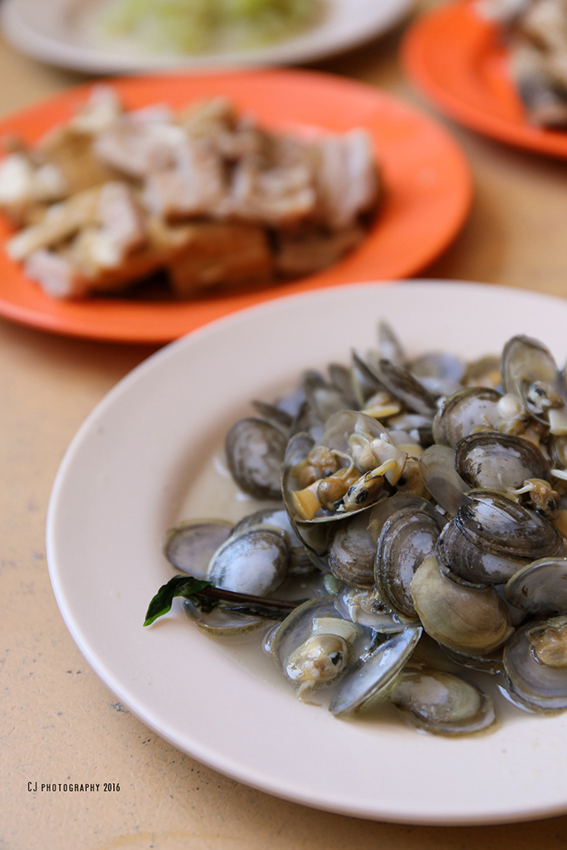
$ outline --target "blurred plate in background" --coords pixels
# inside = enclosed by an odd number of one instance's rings
[[[475,10],[475,4],[469,0],[456,0],[422,16],[406,34],[402,54],[405,70],[418,88],[449,116],[466,126],[488,136],[515,146],[563,158],[567,157],[567,131],[540,129],[529,124],[523,107],[506,69],[506,52],[495,25],[481,19]]]
[[[222,66],[277,65],[314,61],[352,48],[387,31],[405,17],[413,5],[412,0],[323,0],[327,10],[321,22],[303,33],[270,46],[252,50],[194,55],[145,55],[133,46],[112,44],[98,37],[92,23],[94,10],[102,4],[95,0],[3,0],[2,27],[5,37],[22,51],[37,59],[59,66],[87,73],[109,74],[126,73],[172,68],[198,71]]]

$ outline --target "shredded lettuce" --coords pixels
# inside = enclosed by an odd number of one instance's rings
[[[240,50],[267,46],[300,33],[319,21],[322,14],[322,0],[115,0],[104,9],[100,23],[106,36],[132,39],[143,49],[152,53],[169,53],[194,54],[227,50]]]

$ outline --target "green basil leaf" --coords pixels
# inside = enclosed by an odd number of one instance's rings
[[[158,618],[166,614],[170,611],[173,598],[178,597],[190,598],[194,596],[205,588],[213,586],[211,582],[194,578],[190,576],[175,576],[158,590],[157,594],[152,598],[147,611],[144,626],[150,625]]]

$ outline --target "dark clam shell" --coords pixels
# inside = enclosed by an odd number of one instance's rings
[[[368,512],[363,512],[356,515],[339,524],[333,536],[329,551],[328,558],[329,569],[333,575],[349,584],[358,587],[372,587],[374,583],[374,565],[376,554],[376,546],[372,540],[368,528]]]
[[[279,428],[261,419],[250,417],[238,420],[230,429],[226,438],[225,447],[228,466],[233,477],[242,490],[258,499],[281,500],[281,467],[284,459],[287,439]]]
[[[477,587],[505,582],[526,564],[525,560],[495,554],[482,546],[477,545],[464,535],[456,520],[452,520],[443,530],[437,541],[436,554],[442,572],[448,577],[461,584]]]
[[[169,529],[166,534],[163,544],[163,551],[166,558],[175,568],[195,577],[202,579],[206,578],[209,564],[211,558],[218,548],[226,541],[233,531],[233,524],[223,520],[215,520],[200,519],[183,522]]]
[[[435,397],[406,369],[394,365],[390,360],[380,359],[377,365],[370,370],[382,386],[396,398],[404,404],[408,410],[425,416],[435,413],[436,409]]]
[[[375,575],[376,585],[386,601],[395,612],[408,618],[416,618],[417,614],[411,597],[410,586],[415,572],[425,559],[435,553],[436,542],[443,524],[443,519],[432,507],[416,511],[411,508],[402,508],[392,515],[384,524],[378,542],[375,564]]]
[[[563,614],[567,614],[567,558],[542,558],[533,562],[514,575],[507,583],[505,589],[506,597],[511,604],[520,609],[536,616],[549,616]]]
[[[516,702],[531,710],[550,711],[567,709],[567,654],[564,649],[567,639],[567,617],[561,616],[546,620],[529,623],[517,631],[504,648],[503,661],[509,689]]]
[[[455,458],[453,449],[447,445],[435,444],[427,448],[419,457],[419,470],[426,487],[436,501],[450,516],[454,516],[461,506],[465,504],[468,498],[466,494],[470,488],[466,481],[461,477],[455,468]]]
[[[555,526],[545,518],[501,494],[493,491],[480,489],[469,491],[469,502],[458,510],[456,521],[464,535],[472,542],[495,554],[505,557],[533,560],[538,557],[555,555],[562,550],[563,543],[561,535]]]
[[[539,450],[533,443],[521,438],[496,432],[486,432],[470,435],[460,440],[455,449],[455,467],[459,475],[473,488],[489,489],[520,488],[526,479],[534,478],[550,480],[550,465]]]
[[[474,585],[497,584],[508,581],[516,572],[539,556],[553,556],[563,551],[562,537],[553,524],[546,519],[497,492],[481,490],[469,491],[470,501],[459,510],[455,518],[446,526],[437,543],[437,554],[444,573],[457,581]]]
[[[459,391],[446,398],[440,410],[435,417],[433,424],[433,435],[436,443],[455,447],[459,440],[469,435],[476,427],[489,425],[495,428],[500,418],[498,403],[502,397],[501,393],[493,389],[484,387],[470,387]]]

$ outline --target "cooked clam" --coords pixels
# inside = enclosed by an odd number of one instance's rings
[[[438,555],[445,571],[457,580],[477,584],[496,584],[506,582],[513,574],[539,556],[556,556],[563,551],[563,540],[558,530],[549,520],[496,491],[484,490],[473,490],[468,492],[468,502],[460,508],[455,517],[444,529],[438,541]]]
[[[205,578],[211,558],[217,549],[226,541],[233,531],[233,524],[223,520],[204,520],[188,520],[169,529],[165,536],[163,544],[163,552],[170,563],[176,568],[197,578]]]
[[[520,488],[527,479],[550,479],[550,465],[539,449],[532,443],[519,437],[495,432],[485,432],[467,436],[456,444],[454,464],[456,471],[472,488],[487,489],[498,489],[507,492]]]
[[[443,518],[425,501],[420,509],[410,507],[402,508],[394,513],[384,524],[377,545],[374,572],[376,585],[386,601],[395,612],[407,618],[418,618],[411,596],[410,587],[415,573],[425,559],[434,555],[437,539],[444,522]]]
[[[508,685],[512,698],[523,707],[536,711],[555,711],[567,708],[567,616],[560,616],[551,619],[529,623],[519,630],[505,647],[503,658]]]
[[[437,444],[427,447],[419,458],[419,467],[422,479],[428,491],[434,499],[450,516],[454,516],[457,512],[468,500],[466,493],[470,488],[468,484],[459,474],[455,468],[455,454],[451,447],[441,444]]]
[[[336,577],[355,587],[372,587],[374,583],[374,565],[376,554],[376,546],[373,542],[368,527],[368,512],[361,512],[339,524],[333,535],[328,554],[328,562],[331,573]]]
[[[207,577],[215,586],[236,592],[258,596],[267,596],[282,584],[287,574],[290,556],[289,547],[283,535],[269,528],[254,527],[231,537],[219,548],[212,558],[208,568]]]
[[[411,583],[411,594],[416,611],[426,632],[441,644],[464,654],[488,654],[505,642],[512,633],[508,611],[493,588],[477,589],[459,585],[444,576],[435,557],[429,557],[417,570]]]
[[[348,715],[371,701],[385,694],[410,657],[422,633],[421,626],[407,626],[404,630],[393,635],[365,658],[359,658],[344,676],[329,706],[330,712],[336,716]]]
[[[496,390],[491,388],[470,387],[458,391],[445,399],[433,422],[433,435],[436,443],[447,445],[454,448],[461,439],[479,429],[486,430],[496,430],[498,425],[502,418],[502,412],[499,405],[503,395]]]
[[[298,391],[275,403],[254,402],[258,416],[240,420],[229,431],[226,446],[230,469],[245,493],[284,501],[283,506],[254,511],[236,524],[196,519],[169,530],[164,550],[172,565],[211,582],[175,577],[165,588],[186,599],[185,611],[200,628],[218,636],[246,634],[276,619],[284,620],[266,638],[266,646],[304,701],[326,705],[335,716],[345,716],[378,700],[391,701],[414,726],[431,733],[453,736],[489,729],[496,719],[492,701],[465,676],[486,674],[501,680],[511,703],[533,711],[567,710],[567,589],[567,386],[546,346],[526,337],[514,337],[505,347],[499,364],[492,357],[469,365],[447,354],[409,358],[388,325],[381,327],[377,349],[352,354],[351,368],[333,364],[325,371],[305,371]],[[489,386],[469,386],[476,378]]]
[[[567,614],[567,558],[543,558],[534,561],[512,576],[507,583],[505,589],[506,597],[512,605],[534,616],[547,616],[561,614]]]
[[[260,419],[249,417],[237,421],[230,429],[226,438],[225,447],[228,466],[237,484],[247,493],[259,499],[281,500],[281,468],[284,458],[287,439],[280,429],[266,421]]]
[[[453,674],[431,668],[420,667],[405,669],[401,672],[392,689],[389,698],[411,724],[430,733],[449,736],[469,734],[487,729],[495,722],[496,716],[492,700],[476,686]]]

